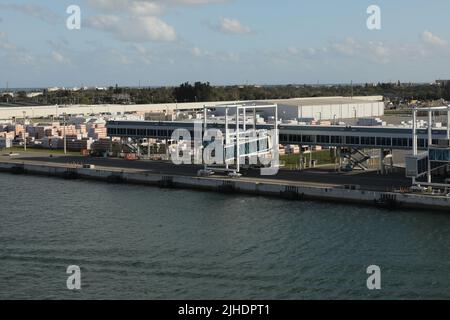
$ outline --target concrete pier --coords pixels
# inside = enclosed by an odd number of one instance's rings
[[[233,179],[226,177],[217,177],[199,178],[201,177],[150,173],[137,170],[119,168],[93,169],[63,164],[51,164],[31,163],[7,161],[8,162],[0,162],[0,171],[18,174],[31,174],[60,177],[68,179],[87,179],[117,183],[126,183],[155,186],[166,188],[181,188],[198,190],[244,194],[275,197],[296,200],[313,200],[328,201],[338,203],[349,203],[380,206],[394,209],[403,208],[450,211],[450,197],[415,194],[360,190],[351,186],[322,187],[289,181],[272,181],[253,178],[245,178]]]

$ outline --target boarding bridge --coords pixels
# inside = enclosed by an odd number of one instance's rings
[[[412,154],[406,157],[406,172],[407,176],[412,178],[413,184],[421,187],[426,186],[432,188],[444,188],[446,191],[450,186],[448,177],[450,173],[450,127],[445,129],[445,137],[441,136],[437,138],[434,134],[433,125],[429,125],[427,129],[427,151],[423,152],[419,152],[419,148],[418,143],[419,137],[417,125],[417,115],[419,111],[428,113],[428,124],[432,124],[435,112],[447,112],[447,123],[450,123],[450,106],[436,107],[416,109],[413,110],[412,146]],[[446,178],[443,183],[435,183],[432,178],[437,175]],[[421,180],[426,176],[426,181]]]
[[[394,127],[386,126],[380,127],[343,126],[293,125],[279,125],[279,143],[284,145],[293,144],[307,146],[338,147],[346,147],[360,149],[378,149],[413,150],[412,127]],[[194,137],[194,122],[190,121],[168,122],[136,121],[109,121],[107,124],[108,136],[113,137],[140,139],[145,139],[150,138],[164,140],[170,140],[175,129],[187,129]],[[419,128],[417,131],[417,146],[419,150],[428,150],[428,129]],[[447,128],[432,128],[432,144],[437,144],[439,140],[447,138]],[[219,129],[225,131],[225,124],[222,122],[209,123],[209,127]],[[257,124],[256,128],[259,130],[269,130],[273,129],[273,124]],[[230,124],[229,127],[232,131],[236,129],[236,125]],[[244,130],[244,126],[240,124],[240,130]]]

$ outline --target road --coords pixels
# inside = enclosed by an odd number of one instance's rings
[[[383,191],[390,191],[394,188],[407,187],[411,185],[411,180],[406,178],[404,173],[393,173],[383,177],[374,171],[369,171],[365,172],[359,171],[340,173],[335,172],[332,168],[318,168],[299,171],[294,171],[281,168],[276,176],[260,176],[260,170],[242,170],[243,177],[238,179],[264,182],[267,181],[274,183],[286,183],[298,185],[306,185],[328,187],[334,187],[346,185],[360,185],[362,190]],[[7,162],[11,161],[42,164],[65,165],[73,163],[94,165],[98,168],[111,169],[115,171],[141,172],[174,175],[196,176],[198,171],[203,166],[193,165],[186,165],[178,166],[169,162],[153,161],[126,161],[121,159],[105,158],[96,158],[77,156],[54,155],[50,157],[48,153],[32,151],[34,152],[20,152],[20,154],[12,157],[5,154],[0,154],[0,161]],[[219,176],[222,174],[218,173],[215,175]]]

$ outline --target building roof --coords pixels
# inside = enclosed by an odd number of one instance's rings
[[[353,98],[347,97],[322,97],[318,98],[301,98],[278,100],[272,100],[269,102],[280,104],[278,105],[293,106],[307,106],[328,105],[353,104],[362,104],[377,103],[381,101],[378,97],[357,97]]]

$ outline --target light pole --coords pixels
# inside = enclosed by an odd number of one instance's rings
[[[27,149],[26,134],[26,111],[23,111],[23,120],[24,118],[23,125],[23,133],[24,147],[24,151],[28,150]]]
[[[64,113],[63,116],[63,138],[64,150],[64,154],[67,154],[67,148],[66,131],[66,113]]]

